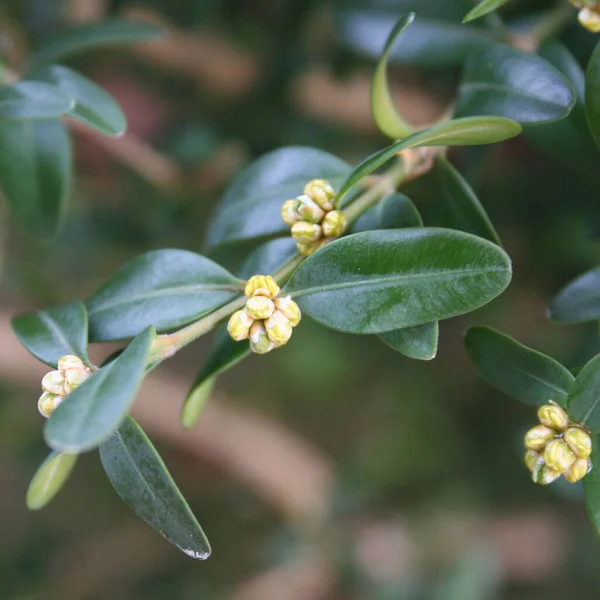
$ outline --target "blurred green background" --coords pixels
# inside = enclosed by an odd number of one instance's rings
[[[547,488],[534,487],[522,462],[522,435],[535,421],[534,411],[504,396],[477,378],[464,350],[461,336],[469,324],[488,323],[576,368],[598,350],[596,326],[563,327],[548,322],[546,301],[574,276],[600,263],[598,183],[537,152],[523,136],[497,147],[451,152],[451,158],[476,188],[516,266],[513,284],[503,296],[475,314],[442,323],[439,356],[429,364],[408,360],[373,338],[335,334],[305,320],[285,350],[248,360],[223,376],[199,425],[190,433],[178,429],[178,409],[211,345],[206,337],[157,369],[143,389],[134,413],[156,444],[211,541],[214,555],[204,564],[188,559],[138,520],[113,492],[94,453],[84,457],[64,490],[44,512],[28,513],[24,501],[27,483],[46,454],[36,405],[42,367],[17,344],[8,327],[14,313],[89,295],[122,263],[149,249],[171,247],[202,251],[204,232],[216,202],[234,175],[256,156],[283,145],[314,145],[354,162],[386,144],[369,115],[369,78],[389,25],[408,6],[455,21],[472,3],[466,0],[147,0],[7,0],[0,5],[0,53],[6,65],[19,65],[38,42],[67,26],[118,16],[163,24],[169,33],[162,41],[91,52],[70,63],[111,92],[129,117],[129,134],[117,141],[80,131],[76,137],[76,179],[68,224],[55,243],[42,245],[26,237],[2,212],[0,226],[0,598],[14,600],[232,599],[237,600],[558,600],[596,597],[600,580],[598,543],[587,520],[579,486],[557,483]],[[411,121],[422,126],[440,116],[452,98],[460,65],[429,64],[424,68],[397,55],[390,75],[398,104]],[[572,9],[558,33],[584,66],[597,38],[578,27]],[[522,27],[566,2],[514,0],[503,14]],[[422,211],[427,225],[441,222],[433,186],[425,179],[406,189]],[[222,252],[217,258],[233,268],[247,250]]]

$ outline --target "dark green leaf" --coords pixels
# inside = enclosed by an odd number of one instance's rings
[[[71,116],[106,134],[114,136],[124,133],[126,126],[125,116],[116,102],[107,92],[88,79],[74,71],[62,66],[54,65],[40,70],[35,73],[35,78],[52,83],[62,90],[75,100],[76,104],[69,114]]]
[[[137,336],[125,350],[114,360],[97,371],[66,397],[47,421],[44,432],[45,439],[49,446],[57,450],[78,453],[95,448],[107,439],[121,424],[126,417],[144,377],[147,357],[155,334],[154,330],[150,327]]]
[[[377,228],[382,229],[397,229],[411,227],[420,227],[424,225],[419,211],[410,199],[402,193],[394,193],[384,198],[377,206]]]
[[[34,476],[27,490],[26,502],[27,506],[30,510],[38,510],[47,505],[62,488],[69,476],[76,463],[78,456],[75,454],[52,452],[41,465]]]
[[[600,355],[597,355],[584,366],[577,376],[569,392],[567,403],[569,416],[574,421],[585,424],[595,434],[600,433]]]
[[[410,358],[421,360],[430,360],[436,357],[437,352],[439,333],[439,326],[437,322],[417,326],[384,333],[379,336],[383,342],[395,350]]]
[[[133,419],[128,418],[119,429],[100,448],[100,456],[104,470],[119,496],[137,515],[188,556],[197,559],[207,559],[211,551],[210,545],[202,529],[168,471],[163,461],[146,435]]]
[[[569,284],[553,299],[549,306],[549,315],[553,321],[572,323],[600,319],[600,266],[584,274]]]
[[[597,467],[600,465],[600,436],[594,436],[593,439],[591,459],[593,466],[592,470],[584,477],[583,482],[586,504],[590,519],[596,534],[600,539],[600,468]]]
[[[406,139],[396,143],[371,156],[357,166],[343,184],[336,198],[336,204],[340,207],[344,195],[358,182],[396,156],[402,150],[419,147],[476,145],[496,143],[510,138],[520,134],[522,129],[518,123],[506,118],[489,116],[491,117],[473,117],[448,121],[434,126],[426,130],[418,132]]]
[[[164,31],[160,28],[153,25],[124,20],[114,20],[98,23],[93,23],[62,31],[58,34],[50,38],[35,51],[32,60],[34,67],[50,64],[59,60],[66,56],[92,49],[112,45],[125,44],[152,39],[163,35]]]
[[[280,238],[273,240],[264,244],[251,253],[241,267],[238,274],[240,278],[245,280],[257,274],[272,274],[295,256],[297,255],[297,247],[294,239],[289,236],[288,237]]]
[[[87,352],[88,338],[88,319],[85,307],[81,302],[71,302],[34,313],[27,313],[16,316],[12,320],[12,328],[23,346],[34,356],[41,361],[57,369],[58,359],[66,355],[76,355],[89,365],[89,360]]]
[[[204,257],[187,251],[169,249],[155,251],[139,256],[124,266],[97,292],[87,301],[90,323],[90,340],[95,341],[118,340],[134,336],[151,324],[160,332],[189,323],[214,310],[241,293],[240,281],[220,266]]]
[[[465,338],[466,349],[472,361],[484,379],[505,393],[529,405],[542,405],[552,399],[564,407],[569,391],[574,381],[573,375],[562,365],[553,359],[521,344],[507,335],[488,327],[478,326],[469,329]]]
[[[282,222],[280,210],[284,202],[301,194],[305,185],[312,179],[321,178],[328,180],[336,189],[349,174],[351,169],[346,163],[334,156],[317,149],[301,147],[286,147],[274,151],[264,156],[242,171],[232,183],[219,205],[208,231],[207,246],[211,248],[227,243],[234,242],[281,233],[289,232],[289,227]]]
[[[483,0],[476,6],[465,16],[464,21],[466,23],[482,17],[506,4],[510,0]]]
[[[398,37],[413,21],[415,17],[415,13],[409,13],[398,21],[392,30],[387,40],[380,60],[374,72],[371,90],[371,109],[375,123],[383,134],[394,139],[400,139],[410,136],[415,130],[404,119],[397,109],[389,88],[387,74],[387,64],[390,53]]]
[[[587,70],[586,77],[586,108],[587,116],[591,131],[598,146],[600,147],[600,43],[598,43],[590,59]]]
[[[478,115],[498,115],[523,123],[532,123],[557,120],[567,116],[575,103],[576,97],[570,84],[550,63],[535,54],[500,44],[493,44],[479,52],[473,53],[466,65],[455,114],[460,117]]]
[[[293,294],[304,313],[327,327],[351,333],[379,333],[429,323],[472,311],[490,301],[505,289],[511,278],[510,259],[499,247],[487,241],[462,232],[433,228],[420,228],[363,232],[332,242],[311,256],[296,270],[284,292]]]
[[[16,120],[45,119],[59,116],[68,112],[73,108],[75,103],[72,97],[57,87],[46,83],[31,81],[20,81],[13,84],[0,86],[0,120]]]
[[[41,238],[49,238],[54,236],[62,223],[71,186],[72,155],[70,137],[65,127],[59,120],[49,119],[36,121],[6,121],[0,123],[0,185],[2,192],[12,209],[14,216],[31,235]]]

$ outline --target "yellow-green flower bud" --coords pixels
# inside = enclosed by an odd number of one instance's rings
[[[327,213],[321,225],[324,237],[335,238],[342,236],[347,227],[347,219],[343,212],[335,210]]]
[[[269,339],[277,346],[283,346],[288,342],[292,334],[292,325],[290,320],[282,311],[276,310],[272,316],[265,320],[265,326]]]
[[[555,431],[543,425],[538,425],[528,431],[525,437],[525,444],[526,448],[532,450],[541,452],[547,443],[555,437],[556,433]]]
[[[295,199],[294,206],[295,212],[300,216],[302,220],[312,224],[316,224],[320,223],[325,215],[325,211],[308,196],[306,195],[302,195]]]
[[[333,210],[334,206],[333,201],[336,195],[335,191],[327,181],[322,179],[315,179],[306,184],[304,190],[304,194],[310,197],[315,202],[325,211]]]
[[[569,420],[567,413],[557,404],[548,404],[540,407],[537,412],[538,417],[541,423],[542,424],[557,431],[562,431],[567,427]]]
[[[322,240],[315,244],[302,244],[298,243],[297,248],[299,253],[305,256],[310,256],[319,249],[323,247],[327,242],[327,240]]]
[[[319,240],[322,235],[322,230],[319,224],[312,224],[305,221],[299,221],[292,226],[291,231],[292,236],[299,244],[313,244]]]
[[[44,392],[40,397],[38,401],[38,410],[44,417],[49,418],[53,413],[57,407],[63,400],[63,396],[52,394],[48,392]]]
[[[65,395],[64,387],[65,379],[63,375],[59,370],[48,372],[43,378],[42,381],[42,390],[51,394],[60,395]]]
[[[276,309],[284,314],[289,320],[292,326],[293,327],[297,326],[301,319],[301,312],[298,306],[291,298],[291,296],[287,296],[287,297],[275,299],[274,304]]]
[[[249,342],[251,351],[258,354],[264,354],[272,350],[275,346],[270,340],[264,325],[263,321],[255,321],[250,330]]]
[[[592,438],[590,434],[580,427],[574,426],[567,429],[564,434],[564,440],[577,457],[581,459],[586,459],[591,455],[592,449]]]
[[[546,445],[543,456],[546,464],[549,468],[560,473],[564,473],[569,470],[577,458],[567,444],[561,439],[553,439]]]
[[[280,288],[271,276],[255,275],[249,279],[245,287],[245,296],[250,297],[259,295],[273,298],[279,294]]]
[[[560,477],[561,473],[552,469],[547,465],[543,464],[539,469],[534,470],[533,478],[534,482],[543,485],[547,485],[551,483]]]
[[[90,376],[90,372],[88,370],[68,369],[65,373],[64,382],[65,380],[64,387],[65,393],[68,394],[78,387],[82,383]]]
[[[597,12],[589,8],[583,8],[578,14],[578,19],[580,24],[585,28],[590,31],[594,33],[600,33],[600,14]]]
[[[227,329],[229,334],[234,341],[241,341],[247,339],[250,333],[250,329],[254,321],[244,310],[239,310],[232,314],[227,325]]]
[[[539,453],[532,450],[528,450],[525,455],[524,460],[529,470],[533,473],[535,469],[539,464],[543,462],[543,459]]]
[[[76,356],[72,355],[65,355],[59,359],[57,365],[59,371],[63,372],[74,369],[76,370],[87,371],[88,369],[80,358]]]
[[[564,475],[565,479],[571,483],[574,483],[582,479],[591,469],[591,461],[588,459],[577,459],[568,471]]]
[[[273,301],[265,296],[254,296],[249,298],[246,304],[245,311],[251,319],[260,320],[265,319],[271,316],[275,310],[275,305]]]
[[[287,200],[283,205],[281,211],[281,215],[283,220],[285,224],[291,227],[292,225],[300,220],[300,216],[296,213],[295,208],[295,200]]]

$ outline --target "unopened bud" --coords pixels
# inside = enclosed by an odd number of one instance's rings
[[[533,473],[535,469],[539,464],[543,462],[543,459],[539,453],[532,450],[528,450],[525,455],[524,460],[529,470]]]
[[[304,194],[310,197],[315,202],[325,211],[333,210],[334,206],[333,201],[336,195],[335,191],[327,181],[322,179],[315,179],[306,184],[304,190]]]
[[[291,231],[292,236],[299,244],[312,244],[318,241],[322,235],[322,230],[319,224],[312,224],[305,221],[299,221],[292,226]]]
[[[72,355],[65,355],[59,359],[57,365],[59,371],[64,372],[68,370],[78,370],[87,371],[87,368],[83,362],[79,357]]]
[[[233,313],[230,318],[227,327],[228,333],[234,341],[241,341],[246,339],[249,337],[250,329],[254,321],[244,310],[240,310]]]
[[[292,325],[289,319],[282,312],[277,310],[265,322],[265,326],[269,339],[277,346],[285,345],[289,340],[292,334]]]
[[[291,299],[291,296],[287,296],[287,297],[275,299],[274,303],[276,309],[285,315],[289,320],[292,326],[293,327],[297,326],[301,319],[301,313],[300,309],[296,303]]]
[[[347,227],[347,219],[343,212],[335,210],[328,213],[323,220],[322,224],[323,236],[330,238],[336,238],[342,236]]]
[[[569,470],[577,458],[567,444],[561,439],[554,439],[547,443],[543,456],[546,465],[551,469],[560,473],[564,473]]]
[[[272,350],[275,346],[270,340],[264,325],[262,321],[255,321],[250,330],[249,342],[251,351],[258,354],[264,354]]]
[[[315,244],[302,244],[298,243],[297,246],[298,252],[303,255],[308,257],[321,248],[327,243],[327,240],[322,240]]]
[[[245,287],[245,295],[248,297],[256,296],[258,295],[273,298],[277,296],[280,290],[279,286],[271,276],[255,275],[249,279]]]
[[[60,371],[56,370],[48,373],[43,377],[41,386],[42,386],[43,391],[47,392],[51,394],[60,395],[64,395],[64,387],[65,379],[63,375]]]
[[[567,413],[557,404],[548,404],[540,407],[537,412],[538,417],[541,423],[542,424],[557,431],[562,431],[567,427],[569,420]]]
[[[600,33],[600,14],[594,10],[587,8],[583,8],[578,14],[578,19],[581,25],[585,28],[594,33]]]
[[[556,434],[555,431],[543,425],[538,425],[528,431],[525,437],[525,445],[527,449],[533,450],[538,452],[542,450],[550,440],[552,440]]]
[[[307,195],[302,195],[295,199],[294,206],[295,212],[300,216],[302,220],[312,224],[316,224],[320,223],[325,215],[325,211]]]
[[[565,479],[571,483],[574,483],[582,479],[591,470],[592,466],[590,459],[578,459],[564,475]]]
[[[38,410],[44,417],[49,418],[53,413],[58,406],[63,400],[63,396],[52,394],[48,392],[44,392],[40,397],[38,401]]]
[[[90,376],[90,372],[87,370],[70,369],[65,372],[64,382],[65,380],[64,387],[65,393],[68,394],[78,387],[82,383]]]
[[[534,471],[533,478],[534,482],[543,485],[547,485],[551,483],[560,477],[561,473],[552,469],[547,465],[543,464],[540,468]]]
[[[275,310],[275,306],[273,300],[264,296],[254,296],[249,298],[246,304],[245,311],[250,318],[257,320],[265,319],[271,316]]]
[[[283,205],[281,211],[281,215],[283,220],[285,224],[291,227],[295,223],[301,220],[299,215],[295,212],[295,200],[287,200]]]
[[[591,455],[592,449],[592,438],[590,434],[580,427],[573,426],[567,429],[564,434],[564,440],[577,457],[581,459],[586,459]]]

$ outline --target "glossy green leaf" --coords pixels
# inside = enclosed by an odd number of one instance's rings
[[[47,421],[44,431],[45,441],[54,449],[69,452],[80,453],[97,447],[116,431],[126,417],[138,391],[145,373],[147,359],[151,344],[155,336],[154,328],[149,327],[135,338],[127,348],[114,360],[97,371],[66,397]]]
[[[420,213],[414,204],[408,197],[401,193],[394,193],[384,198],[378,205],[376,209],[376,221],[378,229],[397,229],[411,227],[420,227],[424,225]]]
[[[75,454],[53,452],[46,459],[38,469],[33,478],[27,490],[26,502],[27,506],[30,510],[39,510],[48,504],[62,488],[70,475],[77,461],[78,456]]]
[[[454,227],[489,240],[501,246],[501,242],[485,210],[469,184],[457,170],[444,157],[436,157],[436,167],[441,183],[443,198],[452,215]]]
[[[439,334],[439,326],[437,322],[434,322],[384,333],[379,336],[383,342],[395,350],[408,357],[419,360],[431,360],[435,357],[437,353]]]
[[[381,132],[394,139],[402,139],[414,133],[414,128],[407,123],[397,109],[389,88],[387,73],[387,66],[390,53],[396,40],[401,34],[413,21],[415,17],[415,13],[409,13],[398,21],[392,30],[387,40],[380,60],[374,72],[371,89],[371,109],[374,120]]]
[[[51,83],[74,99],[75,105],[68,115],[75,118],[108,135],[116,136],[124,133],[126,126],[126,119],[118,104],[107,92],[85,77],[74,71],[62,66],[55,65],[36,71],[35,78]]]
[[[242,171],[233,182],[219,204],[215,215],[209,227],[207,238],[207,247],[212,248],[228,243],[267,236],[279,233],[289,233],[289,228],[281,219],[281,206],[287,200],[302,194],[304,186],[312,179],[319,178],[326,179],[337,189],[352,170],[344,161],[332,155],[317,149],[304,147],[286,147],[274,151],[264,156]]]
[[[575,103],[576,97],[569,82],[558,70],[545,60],[537,55],[501,44],[493,44],[479,52],[473,53],[466,64],[456,109],[456,115],[460,117],[479,115],[498,115],[523,123],[533,123],[558,120],[567,116]]]
[[[64,57],[92,49],[112,45],[118,45],[150,40],[161,36],[164,32],[161,28],[148,24],[125,20],[113,20],[97,23],[86,24],[70,29],[64,30],[47,40],[35,50],[32,60],[33,67],[37,67],[55,62]]]
[[[46,119],[59,116],[68,112],[74,107],[74,99],[67,93],[55,86],[47,83],[32,81],[19,81],[13,84],[0,86],[0,120],[15,120]]]
[[[122,425],[100,448],[100,456],[104,470],[119,496],[137,515],[188,556],[197,559],[207,559],[211,551],[210,545],[203,531],[156,450],[139,425],[129,417]]]
[[[600,539],[600,470],[597,465],[600,465],[600,436],[596,435],[593,438],[591,459],[593,467],[591,471],[587,474],[583,480],[583,484],[586,504],[590,519],[596,534]]]
[[[463,22],[467,23],[482,17],[506,4],[510,0],[483,0],[473,8],[465,17]]]
[[[567,403],[569,416],[574,421],[585,424],[595,434],[600,433],[600,355],[598,355],[588,362],[578,374],[569,392]]]
[[[24,229],[34,236],[41,238],[49,238],[55,235],[62,223],[66,208],[71,187],[72,169],[72,154],[70,137],[64,125],[55,119],[32,121],[8,121],[0,122],[0,188],[12,210],[13,215]]]
[[[358,165],[348,177],[342,186],[336,198],[336,204],[340,206],[343,198],[347,192],[363,178],[382,166],[403,150],[420,147],[480,145],[499,142],[513,137],[520,134],[522,129],[518,123],[506,118],[489,116],[491,117],[474,117],[452,120],[434,126],[429,129],[418,132],[402,141],[393,144],[371,156]]]
[[[186,324],[214,310],[241,293],[240,281],[223,268],[203,256],[183,250],[166,249],[147,253],[137,257],[125,265],[97,292],[87,302],[90,324],[90,340],[95,341],[118,340],[134,336],[151,324],[160,332]]]
[[[587,116],[591,131],[598,146],[600,147],[600,43],[598,43],[590,59],[586,74],[586,94],[585,96]]]
[[[553,321],[573,323],[600,319],[600,266],[580,276],[564,288],[551,302],[549,306],[549,316]]]
[[[284,291],[295,297],[303,313],[330,328],[351,333],[379,333],[429,323],[472,311],[490,301],[505,289],[511,278],[510,259],[503,250],[487,241],[462,232],[433,228],[369,231],[342,238],[327,245],[307,259],[295,272]]]
[[[470,358],[482,377],[495,387],[528,405],[543,405],[551,399],[565,407],[569,391],[575,379],[568,369],[553,359],[521,344],[512,338],[489,327],[478,326],[469,328],[465,338],[465,345]]]
[[[88,319],[85,307],[81,302],[70,302],[55,307],[33,313],[26,313],[14,317],[11,322],[13,330],[23,346],[34,356],[39,360],[57,369],[58,359],[66,355],[76,355],[89,365],[89,360],[87,352],[88,338]]]

